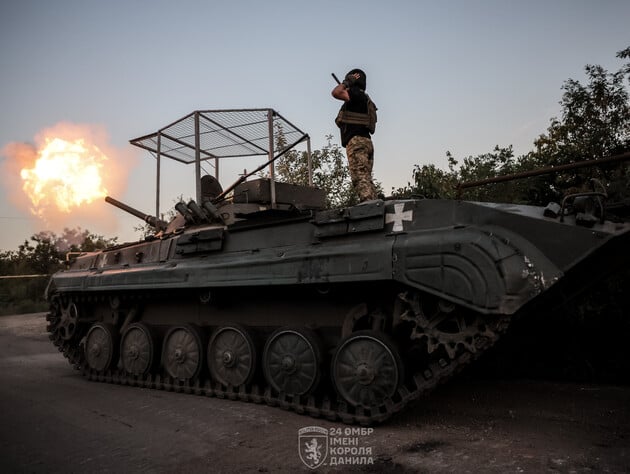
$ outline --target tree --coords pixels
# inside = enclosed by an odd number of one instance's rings
[[[392,196],[397,198],[420,197],[431,199],[447,199],[454,198],[456,193],[457,173],[454,169],[457,163],[448,150],[446,154],[449,164],[449,170],[445,171],[437,167],[433,164],[425,165],[415,165],[412,174],[414,184],[409,183],[404,187],[396,189],[392,189]]]
[[[59,252],[65,255],[68,252],[90,252],[97,251],[115,245],[118,239],[117,237],[109,238],[93,233],[88,230],[84,230],[80,227],[71,229],[64,228],[63,233],[59,236],[52,232],[48,231],[41,232],[30,238],[33,240],[49,240]]]
[[[31,240],[37,244],[34,247],[29,245],[25,242],[23,246],[27,251],[25,255],[29,265],[33,272],[37,274],[50,274],[60,269],[64,259],[64,254],[58,250],[51,238],[38,235],[32,235]]]
[[[74,251],[86,252],[98,250],[112,245],[117,242],[117,238],[107,238],[79,228],[73,229],[65,228],[61,236],[49,231],[41,232],[33,235],[22,243],[16,251],[0,252],[0,276],[29,276],[22,278],[14,278],[0,279],[0,314],[18,314],[28,312],[42,311],[46,309],[47,305],[43,298],[49,275],[64,268],[67,252]]]
[[[332,142],[332,135],[326,135],[327,144],[320,150],[315,150],[311,152],[312,181],[314,186],[323,190],[326,195],[326,206],[332,208],[349,206],[359,202],[358,196],[354,191],[343,151],[339,145]],[[308,153],[295,150],[289,150],[276,161],[274,169],[276,180],[299,185],[308,185]],[[287,143],[281,125],[278,124],[276,130],[276,141],[275,148],[281,150],[287,147]]]
[[[107,238],[79,228],[71,229],[65,228],[61,236],[49,231],[44,231],[33,235],[19,246],[17,251],[9,251],[0,253],[0,275],[50,274],[62,268],[65,263],[65,255],[69,252],[87,252],[99,250],[116,244],[118,238]]]
[[[617,72],[610,73],[600,66],[587,65],[585,69],[587,80],[585,85],[571,78],[562,84],[561,116],[551,118],[547,131],[539,136],[534,143],[535,150],[515,158],[511,146],[503,147],[496,146],[492,152],[465,158],[457,169],[458,161],[448,152],[449,171],[443,171],[432,165],[414,166],[413,183],[393,191],[394,195],[399,197],[417,194],[430,198],[436,197],[451,198],[456,196],[454,188],[457,183],[487,178],[587,160],[603,158],[630,149],[630,106],[628,90],[624,84],[626,80],[630,83],[630,61]],[[589,186],[591,178],[602,178],[606,182],[609,195],[616,200],[627,198],[630,181],[627,164],[606,169],[588,168],[470,189],[465,194],[466,199],[487,201],[510,202],[544,205],[551,201],[558,201],[569,192]],[[617,53],[619,59],[630,59],[630,47]]]
[[[497,145],[492,152],[464,158],[460,166],[457,160],[448,150],[446,154],[449,163],[448,171],[441,170],[434,165],[415,165],[413,172],[413,185],[409,183],[406,187],[393,190],[393,196],[398,197],[421,196],[427,198],[453,199],[458,197],[457,183],[480,180],[499,175],[509,174],[519,170],[519,164],[514,157],[512,146],[502,147]],[[474,188],[466,192],[466,199],[481,201],[507,202],[522,201],[514,185],[502,184],[501,185],[485,186]]]
[[[568,80],[563,84],[564,93],[561,101],[562,109],[562,119],[553,118],[546,134],[542,134],[535,142],[536,151],[548,164],[560,164],[587,159],[596,159],[619,152],[630,147],[630,106],[628,92],[624,85],[625,76],[630,82],[630,62],[616,73],[608,73],[602,66],[588,65],[584,68],[589,82],[584,85],[573,79]],[[618,53],[616,57],[627,57],[630,52],[630,48]]]
[[[535,166],[544,166],[557,165],[602,158],[630,149],[630,104],[628,91],[624,84],[626,78],[630,82],[630,61],[617,72],[610,73],[600,66],[594,65],[584,66],[588,82],[583,84],[573,79],[566,80],[562,87],[564,91],[560,104],[562,108],[561,119],[553,117],[546,133],[540,135],[534,143],[535,151],[530,152],[525,159]],[[612,189],[627,188],[627,165],[605,169],[590,168],[551,175],[544,180],[538,180],[544,184],[540,189],[543,200],[557,200],[569,190],[586,188],[591,178],[603,178]],[[630,59],[630,47],[617,53],[617,58]],[[619,186],[619,179],[624,182]]]

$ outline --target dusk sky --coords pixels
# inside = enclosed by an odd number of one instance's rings
[[[117,181],[107,187],[112,196],[148,213],[154,212],[155,161],[150,154],[129,145],[129,139],[150,133],[195,110],[238,108],[273,108],[311,137],[314,150],[323,147],[329,134],[340,142],[334,120],[340,103],[331,97],[333,71],[341,78],[350,68],[359,67],[367,72],[367,89],[380,111],[375,137],[375,177],[387,192],[410,181],[414,164],[434,163],[445,169],[447,149],[458,159],[491,151],[495,145],[513,145],[516,155],[531,151],[534,139],[548,128],[550,118],[559,115],[562,83],[570,78],[583,81],[585,64],[598,64],[613,72],[623,65],[614,54],[630,45],[630,2],[626,0],[501,0],[340,2],[295,0],[239,1],[4,0],[0,5],[0,150],[4,150],[0,159],[0,250],[13,250],[35,232],[80,226],[107,237],[118,235],[121,241],[134,240],[136,220],[116,210],[101,211],[109,206],[100,199],[74,215],[36,218],[30,211],[30,200],[22,190],[19,169],[7,148],[22,143],[35,145],[42,132],[65,126],[90,134],[108,156]],[[193,166],[178,165],[164,167],[162,209],[166,210],[177,196],[194,197]],[[234,182],[236,174],[220,176],[225,185]],[[251,162],[237,170],[260,164]]]

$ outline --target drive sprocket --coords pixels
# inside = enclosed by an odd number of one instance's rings
[[[411,340],[417,340],[426,343],[427,352],[431,354],[440,349],[444,350],[450,359],[454,359],[459,348],[474,354],[485,348],[494,340],[502,329],[502,319],[474,312],[441,299],[424,296],[415,291],[406,291],[397,295],[403,308],[400,314],[400,320],[410,322],[414,325],[410,335]]]

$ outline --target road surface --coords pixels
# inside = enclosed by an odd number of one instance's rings
[[[532,381],[481,380],[466,376],[441,388],[389,422],[369,430],[302,416],[262,405],[86,381],[47,340],[43,314],[0,317],[0,414],[0,459],[2,472],[227,472],[312,472],[306,463],[320,463],[319,471],[405,472],[630,472],[630,387],[600,386]],[[321,428],[319,438],[312,434],[312,427]],[[299,430],[308,431],[300,438]]]

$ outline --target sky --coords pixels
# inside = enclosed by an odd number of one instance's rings
[[[18,163],[8,149],[17,144],[35,145],[42,132],[65,126],[95,137],[110,159],[104,172],[111,172],[109,191],[113,197],[150,214],[155,210],[155,160],[150,154],[128,144],[130,139],[152,133],[195,110],[271,107],[310,136],[313,150],[324,147],[330,134],[340,143],[334,120],[340,103],[331,97],[333,71],[340,77],[356,66],[367,72],[367,90],[378,107],[374,175],[386,192],[411,182],[414,165],[433,163],[445,169],[447,150],[457,159],[489,152],[496,146],[512,145],[517,156],[532,150],[535,138],[546,131],[551,118],[559,114],[563,83],[568,79],[584,80],[584,65],[597,64],[616,72],[622,64],[614,54],[630,45],[630,3],[626,0],[512,0],[378,1],[348,2],[285,0],[172,1],[150,0],[5,0],[0,3],[0,226],[0,250],[16,250],[20,242],[45,229],[60,234],[64,227],[79,227],[121,241],[136,241],[138,220],[99,201],[62,218],[32,215],[30,201],[22,189]],[[193,166],[167,164],[163,165],[161,210],[170,207],[178,196],[195,196]],[[228,167],[220,178],[225,187],[238,177]]]

